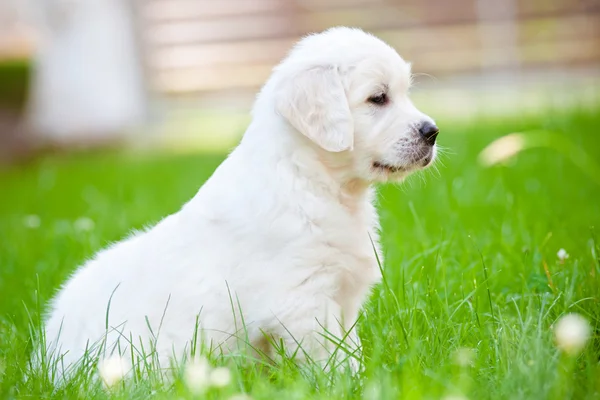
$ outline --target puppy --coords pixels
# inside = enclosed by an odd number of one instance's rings
[[[410,173],[430,165],[435,157],[438,129],[432,119],[417,110],[409,100],[410,66],[390,46],[362,30],[339,27],[303,38],[276,68],[258,95],[252,113],[253,118],[241,142],[188,203],[150,229],[136,234],[102,251],[76,271],[53,300],[45,328],[45,348],[60,365],[58,376],[62,376],[85,355],[105,357],[114,353],[143,357],[152,350],[162,367],[192,351],[194,338],[225,353],[243,346],[273,355],[270,343],[282,343],[287,352],[301,362],[308,359],[327,365],[348,353],[335,350],[341,345],[360,350],[360,343],[354,326],[370,288],[380,280],[378,261],[378,223],[372,183],[401,180]]]

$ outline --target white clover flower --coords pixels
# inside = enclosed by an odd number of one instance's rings
[[[569,258],[569,254],[567,253],[565,249],[561,248],[557,253],[557,256],[560,261],[563,262],[567,259]]]
[[[571,355],[578,355],[583,349],[590,336],[591,329],[587,319],[580,315],[575,313],[571,313],[561,317],[554,327],[554,332],[556,344],[559,349],[565,353]]]
[[[461,394],[455,394],[451,395],[447,395],[442,398],[442,400],[469,400],[468,397],[465,396]]]
[[[75,230],[80,231],[90,231],[94,229],[95,225],[94,221],[91,219],[87,217],[80,217],[74,222],[74,226]]]
[[[23,218],[23,225],[27,228],[31,229],[35,229],[39,228],[41,224],[41,220],[39,216],[35,215],[31,214],[33,215],[28,215]]]
[[[231,374],[229,369],[225,367],[218,367],[213,370],[210,374],[210,384],[215,387],[220,388],[227,386],[231,381]]]
[[[252,400],[252,397],[248,395],[243,393],[238,393],[240,394],[235,394],[228,398],[230,399],[227,400]]]
[[[206,391],[210,385],[210,381],[209,377],[211,368],[206,358],[202,357],[196,357],[188,362],[185,367],[184,376],[184,382],[190,391],[195,394],[200,394]]]
[[[121,381],[129,370],[129,365],[128,361],[124,358],[117,355],[114,355],[99,361],[98,368],[99,374],[102,380],[106,387],[111,387]]]
[[[457,349],[454,355],[454,360],[455,364],[462,367],[466,367],[472,364],[475,354],[474,350],[470,348],[460,348],[458,349]]]
[[[513,133],[502,137],[494,141],[485,148],[479,155],[479,162],[485,166],[491,166],[506,161],[520,152],[525,148],[525,139],[523,135],[518,133]]]

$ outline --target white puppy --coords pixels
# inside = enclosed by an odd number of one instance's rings
[[[171,357],[180,358],[190,351],[195,335],[226,352],[244,343],[269,354],[268,337],[281,344],[300,361],[307,358],[326,364],[341,337],[351,348],[359,345],[353,326],[372,285],[380,281],[380,271],[374,249],[378,249],[378,220],[371,183],[385,181],[397,181],[432,162],[436,154],[435,141],[438,131],[432,120],[416,109],[408,98],[410,67],[393,49],[380,40],[357,29],[335,28],[303,38],[274,72],[258,96],[252,113],[253,119],[240,144],[184,207],[145,232],[139,232],[99,253],[76,272],[54,299],[45,332],[48,351],[61,359],[61,368],[69,368],[88,351],[104,356],[117,350],[129,356],[133,344],[135,356],[155,349],[162,366],[168,366]]]

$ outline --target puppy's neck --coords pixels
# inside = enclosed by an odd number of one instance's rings
[[[315,151],[318,162],[322,168],[322,173],[329,178],[328,180],[333,183],[331,188],[335,188],[333,192],[342,204],[351,209],[358,207],[366,199],[371,187],[370,183],[362,179],[353,176],[348,172],[352,170],[352,159],[346,155],[342,154],[322,152],[318,148]]]
[[[255,162],[277,170],[271,171],[275,174],[285,175],[285,179],[274,178],[278,182],[290,182],[292,187],[310,191],[321,198],[337,201],[350,210],[358,209],[366,201],[371,202],[371,184],[352,175],[351,158],[347,154],[339,153],[331,153],[319,148],[300,133],[296,131],[278,116],[273,115],[269,118],[260,118],[256,116],[246,132],[242,141],[242,145]]]

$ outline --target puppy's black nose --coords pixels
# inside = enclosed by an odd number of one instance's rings
[[[439,132],[439,131],[438,127],[434,124],[428,121],[426,121],[421,124],[419,131],[420,135],[424,138],[427,143],[431,145],[435,144],[436,139]]]

